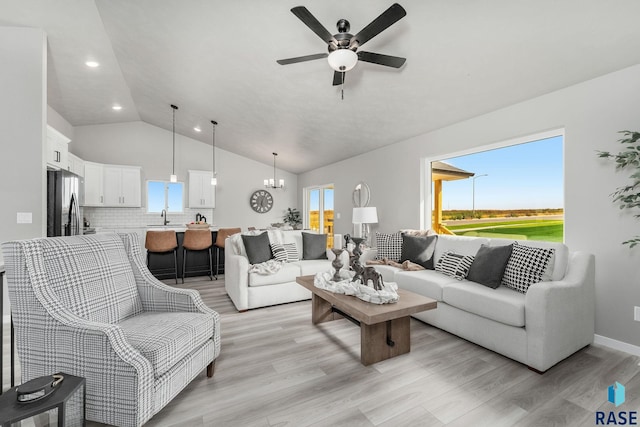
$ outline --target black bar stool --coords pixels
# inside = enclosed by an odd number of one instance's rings
[[[211,250],[212,246],[212,238],[210,229],[202,230],[197,230],[187,229],[184,234],[183,247],[183,266],[182,283],[184,283],[184,278],[186,275],[186,260],[188,251],[197,251],[208,250],[209,256],[208,258],[209,262],[209,270],[202,270],[190,271],[190,273],[207,272],[211,280],[213,280],[213,274]]]
[[[162,268],[151,271],[155,275],[164,275],[172,273],[175,279],[176,284],[178,283],[177,268],[177,252],[178,244],[175,230],[168,230],[166,231],[147,231],[145,241],[145,247],[147,250],[147,267],[150,263],[150,257],[152,253],[163,254],[173,252],[174,258],[174,265],[173,269],[169,268]]]

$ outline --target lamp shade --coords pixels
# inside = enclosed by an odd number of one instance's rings
[[[332,69],[336,71],[343,72],[351,70],[357,63],[358,59],[357,54],[353,51],[349,49],[337,49],[329,54],[328,58],[328,62]]]
[[[352,223],[357,224],[365,224],[378,223],[377,211],[376,207],[354,207],[352,217]]]

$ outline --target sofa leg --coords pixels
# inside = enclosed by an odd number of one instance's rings
[[[243,309],[245,310],[238,310],[239,313],[244,313],[248,311],[248,309]]]
[[[207,377],[210,378],[214,375],[215,365],[215,360],[208,365],[206,369]]]
[[[528,369],[540,375],[542,375],[547,371],[540,371],[530,366],[528,366]]]

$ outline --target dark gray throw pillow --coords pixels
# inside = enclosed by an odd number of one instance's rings
[[[420,265],[426,269],[434,270],[434,265],[433,256],[437,238],[437,235],[431,235],[423,237],[413,236],[402,233],[402,245],[400,262],[408,261]]]
[[[496,289],[500,286],[505,269],[512,252],[513,245],[497,246],[488,246],[483,244],[478,251],[470,268],[466,278],[471,281]]]
[[[270,245],[270,242],[267,231],[257,235],[241,235],[248,259],[250,264],[258,264],[267,261],[273,257]]]
[[[315,234],[302,232],[303,260],[327,259],[326,249],[327,247],[327,234]]]

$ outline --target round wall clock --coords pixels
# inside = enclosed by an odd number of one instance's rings
[[[263,190],[257,190],[251,195],[250,200],[250,205],[253,210],[258,213],[265,213],[271,210],[273,206],[273,198],[271,194],[267,191]]]

